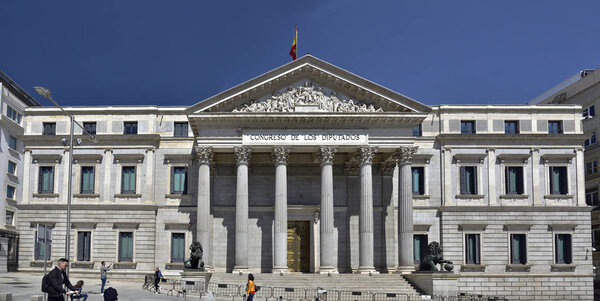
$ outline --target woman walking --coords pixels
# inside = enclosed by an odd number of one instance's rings
[[[248,281],[246,286],[247,300],[248,301],[253,301],[254,296],[256,292],[255,284],[254,282],[254,278],[252,274],[248,274]]]
[[[159,285],[160,280],[164,277],[163,276],[161,272],[158,267],[156,267],[154,277],[155,275],[154,282],[155,290],[155,294],[160,294]]]

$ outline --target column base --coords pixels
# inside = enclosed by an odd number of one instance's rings
[[[240,274],[240,275],[244,274],[248,274],[250,273],[250,269],[248,267],[236,266],[235,266],[232,271],[232,274]]]
[[[413,266],[400,266],[396,269],[395,273],[398,274],[409,274],[415,271],[415,267]]]
[[[275,274],[279,274],[281,275],[285,274],[290,273],[288,267],[275,267],[272,269],[272,273]]]
[[[379,272],[374,269],[376,268],[372,267],[358,267],[356,274],[364,274],[368,275],[379,274]]]
[[[319,267],[319,269],[318,273],[321,274],[339,274],[339,271],[334,267],[329,267],[325,266],[323,267]]]

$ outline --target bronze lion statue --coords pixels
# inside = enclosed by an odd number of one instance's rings
[[[197,241],[193,241],[191,245],[190,244],[191,255],[190,253],[190,258],[184,262],[184,267],[187,268],[193,269],[204,270],[204,262],[202,261],[203,253],[203,249],[201,243]]]
[[[424,256],[421,260],[419,267],[419,271],[438,271],[437,265],[440,264],[444,269],[448,271],[452,271],[454,267],[452,262],[443,259],[442,254],[442,249],[439,243],[434,241],[428,245]]]

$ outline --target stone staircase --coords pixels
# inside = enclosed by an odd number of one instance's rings
[[[263,287],[290,288],[316,289],[321,288],[330,291],[334,290],[351,292],[353,291],[404,294],[411,295],[419,295],[419,293],[405,278],[398,274],[377,274],[373,276],[357,274],[336,274],[328,275],[314,274],[288,273],[284,275],[265,273],[254,274],[256,285]],[[214,273],[210,279],[210,283],[246,285],[247,280],[247,275],[243,275],[227,273]]]

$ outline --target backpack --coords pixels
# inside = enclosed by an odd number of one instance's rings
[[[48,279],[49,273],[45,274],[42,279],[41,290],[42,292],[47,293],[48,291],[49,286]]]
[[[118,294],[115,288],[109,287],[104,292],[104,300],[107,301],[111,301],[118,300]]]

